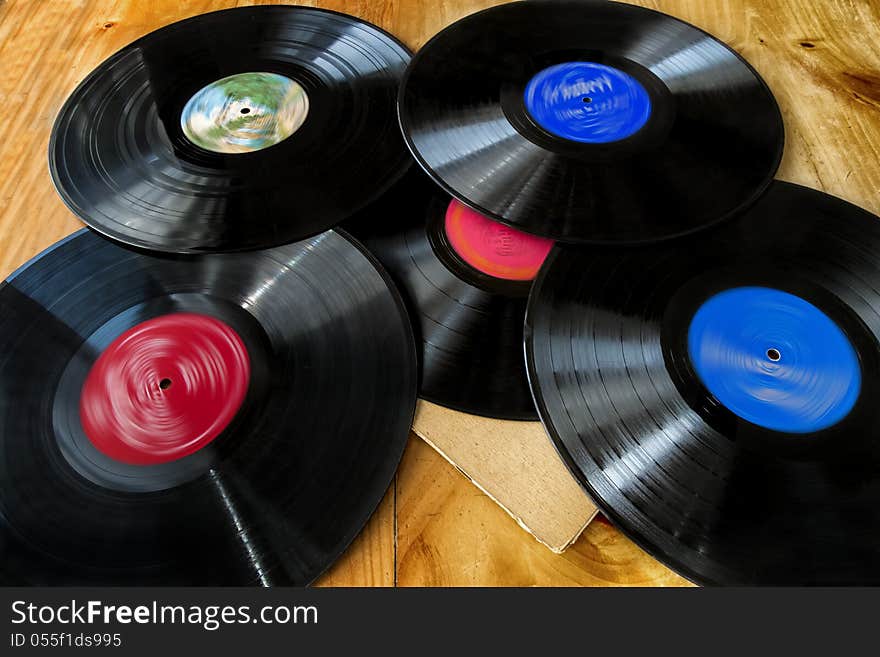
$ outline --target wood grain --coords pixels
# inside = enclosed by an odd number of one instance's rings
[[[357,586],[393,586],[395,582],[396,504],[396,480],[385,496],[372,519],[342,557],[315,584],[324,587]]]
[[[785,118],[787,145],[779,176],[832,193],[880,213],[878,149],[880,142],[880,3],[863,0],[666,0],[639,3],[687,20],[723,39],[748,58],[777,96]],[[645,555],[608,525],[594,522],[573,549],[555,556],[516,526],[515,522],[424,444],[412,440],[393,490],[365,533],[321,582],[330,585],[397,583],[403,585],[456,584],[481,585],[676,584],[684,582]],[[0,143],[0,272],[3,276],[80,225],[55,194],[47,171],[46,151],[53,119],[67,95],[96,64],[130,41],[169,22],[208,11],[253,2],[156,0],[10,0],[0,3]],[[499,3],[491,0],[337,0],[312,4],[357,15],[383,26],[416,48],[438,30],[463,15]]]
[[[399,586],[622,586],[683,585],[688,583],[651,558],[604,521],[592,521],[578,541],[562,554],[555,554],[521,529],[512,518],[457,471],[449,467],[436,452],[422,441],[412,440],[409,445],[399,472],[397,490],[397,582]]]

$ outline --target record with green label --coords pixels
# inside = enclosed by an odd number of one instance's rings
[[[115,240],[150,250],[186,253],[245,250],[270,247],[312,236],[332,227],[374,199],[402,175],[411,162],[396,122],[396,97],[400,79],[411,55],[405,46],[378,27],[348,15],[308,7],[266,6],[218,11],[178,22],[146,35],[108,58],[75,89],[56,119],[48,154],[53,180],[64,201],[88,226]]]

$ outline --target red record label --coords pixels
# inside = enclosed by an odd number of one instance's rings
[[[233,329],[218,319],[194,313],[175,313],[151,319],[129,329],[113,341],[95,362],[84,383],[80,400],[80,417],[85,434],[98,450],[110,457],[129,464],[148,465],[169,462],[192,454],[212,441],[228,426],[243,402],[250,380],[250,360],[244,343]]]
[[[496,278],[521,281],[533,280],[554,244],[553,240],[525,233],[490,219],[454,199],[448,205],[445,217],[445,230],[451,246],[466,263],[483,273]]]

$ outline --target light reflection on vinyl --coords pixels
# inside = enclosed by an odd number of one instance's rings
[[[64,203],[88,225],[118,242],[155,251],[183,253],[226,252],[270,247],[309,237],[331,228],[377,197],[404,173],[411,163],[396,121],[396,94],[410,53],[395,37],[360,19],[331,11],[299,6],[258,6],[217,11],[174,23],[144,36],[107,59],[76,88],[56,118],[49,149],[50,172]]]
[[[738,219],[722,227],[675,241],[621,251],[559,245],[551,254],[531,293],[526,321],[526,349],[529,374],[541,418],[575,476],[612,521],[657,558],[699,583],[745,585],[863,585],[880,583],[880,547],[874,539],[880,532],[880,410],[876,402],[880,388],[880,226],[878,218],[837,198],[788,183],[774,182],[764,197]]]
[[[444,189],[482,213],[524,231],[566,242],[646,242],[690,233],[730,217],[756,200],[772,179],[782,154],[783,126],[777,104],[763,80],[738,54],[705,32],[669,16],[627,3],[562,1],[506,3],[463,18],[437,34],[413,58],[404,77],[399,101],[401,126],[414,157]]]
[[[423,172],[414,168],[385,196],[344,225],[372,251],[394,279],[408,305],[421,345],[421,373],[420,396],[435,403],[468,413],[511,420],[536,420],[536,413],[528,385],[522,351],[522,328],[527,295],[533,278],[552,245],[551,241],[526,235],[478,215],[441,191]]]
[[[363,247],[335,230],[282,247],[240,254],[161,256],[128,250],[84,229],[44,252],[0,285],[0,584],[11,585],[306,585],[323,572],[354,538],[382,498],[394,474],[411,426],[417,390],[417,361],[412,331],[401,299]]]

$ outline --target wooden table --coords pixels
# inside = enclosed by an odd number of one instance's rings
[[[880,213],[878,149],[880,134],[880,3],[867,0],[661,0],[638,2],[686,20],[717,35],[748,58],[776,94],[785,119],[787,143],[779,177],[824,190]],[[574,547],[561,555],[552,554],[523,531],[505,513],[421,441],[412,439],[397,477],[373,520],[344,556],[319,582],[324,585],[678,585],[686,582],[639,550],[606,522],[594,522]],[[53,242],[81,226],[55,193],[47,169],[46,150],[53,121],[66,96],[93,67],[125,44],[165,24],[202,12],[255,2],[156,0],[0,0],[0,275],[4,276]],[[415,50],[439,29],[460,17],[498,2],[491,0],[340,0],[307,3],[360,16],[393,32]]]

